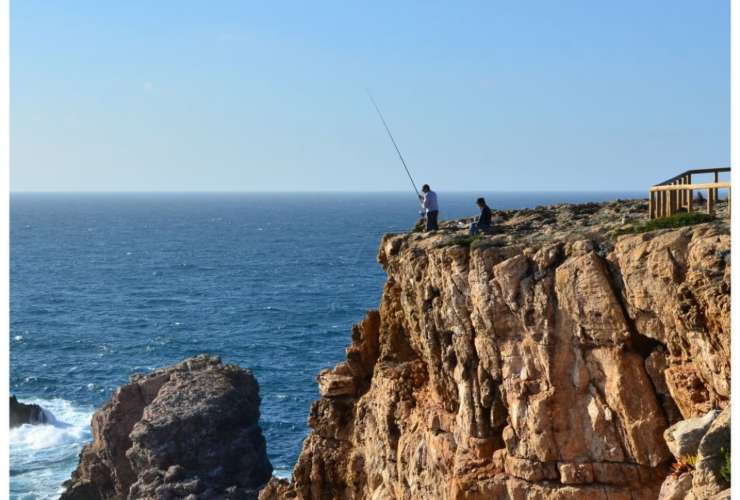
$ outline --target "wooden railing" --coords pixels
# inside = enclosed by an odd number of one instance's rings
[[[672,178],[651,187],[649,195],[649,215],[651,219],[670,216],[682,210],[690,212],[695,211],[694,192],[707,190],[706,205],[706,213],[714,213],[716,203],[719,197],[719,189],[728,189],[727,200],[730,201],[730,182],[721,182],[718,175],[723,172],[730,172],[730,167],[713,168],[688,170]],[[713,182],[692,183],[693,176],[702,174],[714,174]]]

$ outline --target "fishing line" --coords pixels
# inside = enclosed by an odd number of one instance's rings
[[[386,131],[397,153],[400,160],[418,198],[421,196],[419,191],[416,186],[415,182],[410,172],[399,148],[387,124],[379,107],[370,92],[366,89],[367,94],[375,108]]]

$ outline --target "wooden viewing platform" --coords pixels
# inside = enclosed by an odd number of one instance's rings
[[[731,183],[727,181],[719,181],[719,174],[723,172],[730,172],[731,167],[720,167],[712,168],[688,170],[680,174],[650,188],[649,199],[649,215],[650,219],[670,216],[684,209],[689,212],[695,211],[694,191],[707,190],[706,205],[707,213],[713,214],[720,189],[728,189],[728,194],[727,198],[730,202],[730,193]],[[692,183],[692,176],[700,174],[713,174],[714,178],[713,182]]]

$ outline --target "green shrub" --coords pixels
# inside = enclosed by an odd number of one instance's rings
[[[731,457],[729,449],[722,448],[721,452],[723,460],[721,466],[719,470],[719,474],[725,481],[730,482],[731,472]]]
[[[461,246],[470,247],[474,245],[483,239],[483,235],[465,235],[463,236],[457,236],[446,242],[445,241],[445,246],[459,245]]]
[[[688,466],[692,469],[695,469],[698,461],[698,455],[690,455],[683,458],[683,459]]]
[[[714,221],[715,217],[709,214],[701,212],[683,212],[667,217],[653,219],[645,223],[625,228],[619,229],[614,232],[614,237],[626,234],[637,234],[657,230],[675,228]]]
[[[698,455],[690,455],[678,458],[676,462],[672,464],[672,472],[675,476],[679,476],[687,472],[695,471],[696,464],[698,461]]]

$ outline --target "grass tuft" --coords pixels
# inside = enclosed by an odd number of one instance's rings
[[[731,457],[729,449],[722,448],[721,450],[723,462],[719,470],[719,474],[723,479],[729,483],[731,482]]]
[[[681,474],[695,470],[698,459],[698,455],[690,455],[679,458],[672,466],[672,473],[677,476],[680,476]]]
[[[715,217],[709,214],[701,212],[683,212],[671,216],[651,220],[645,223],[617,230],[613,233],[615,237],[627,234],[638,234],[663,229],[670,229],[714,221]]]
[[[462,246],[469,247],[473,246],[483,239],[483,235],[465,235],[463,236],[457,236],[453,238],[447,242],[445,242],[445,246],[451,246],[458,245]]]

